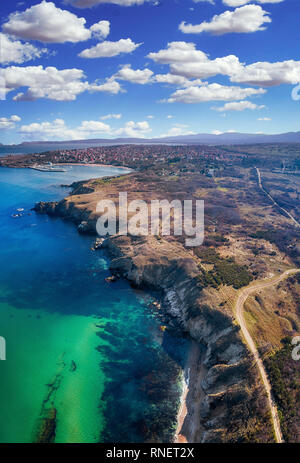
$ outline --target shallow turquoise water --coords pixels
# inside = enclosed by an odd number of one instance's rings
[[[79,235],[73,225],[62,220],[36,214],[30,210],[36,201],[60,199],[68,192],[58,185],[85,178],[119,174],[118,169],[82,167],[76,166],[64,173],[42,173],[25,169],[0,169],[0,335],[7,339],[7,360],[0,362],[0,442],[33,442],[39,440],[46,418],[55,410],[56,414],[54,442],[120,442],[167,441],[171,438],[179,395],[178,382],[179,365],[183,363],[187,346],[184,340],[159,329],[162,322],[146,304],[145,295],[133,291],[125,280],[109,285],[103,280],[109,273],[107,260],[102,251],[94,252],[90,250],[93,239]],[[24,208],[21,218],[11,218],[18,208]]]

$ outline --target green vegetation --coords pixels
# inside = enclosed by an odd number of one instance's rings
[[[299,399],[300,401],[300,377],[299,362],[292,359],[292,351],[293,347],[291,343],[291,338],[287,337],[281,340],[284,347],[266,359],[265,362],[272,388],[275,400],[278,406],[281,423],[281,427],[284,438],[286,442],[297,442],[299,438],[300,426]]]
[[[254,233],[250,233],[252,234],[248,235],[252,238],[259,239],[263,239],[271,243],[275,243],[277,237],[276,232],[272,232],[271,230],[258,230]]]
[[[215,288],[222,284],[227,285],[232,285],[236,290],[251,283],[253,277],[246,267],[236,264],[233,258],[229,258],[225,259],[221,258],[214,248],[198,248],[194,251],[204,264],[213,264],[214,266],[213,270],[205,271],[200,267],[200,273],[198,276],[198,280],[203,287],[207,286],[211,286]]]
[[[227,260],[221,261],[223,262],[218,262],[215,266],[216,275],[220,278],[221,282],[226,285],[232,285],[235,289],[239,289],[243,286],[247,286],[252,280],[252,276],[249,272],[245,266],[241,266],[233,262]]]
[[[220,260],[220,257],[217,253],[214,248],[195,248],[194,253],[200,258],[203,263],[210,264],[214,264]]]

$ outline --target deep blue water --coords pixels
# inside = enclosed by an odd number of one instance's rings
[[[113,284],[103,281],[109,274],[107,257],[101,251],[91,252],[92,238],[79,235],[73,225],[60,219],[36,214],[30,210],[36,201],[62,199],[68,191],[58,185],[87,178],[119,174],[118,169],[82,167],[77,166],[69,169],[67,173],[43,173],[26,169],[0,169],[0,335],[5,336],[7,344],[7,361],[0,364],[0,442],[27,442],[36,440],[40,422],[54,408],[57,413],[56,442],[90,442],[99,441],[118,442],[169,441],[172,437],[180,391],[178,378],[187,350],[187,342],[168,330],[163,332],[159,327],[166,322],[149,307],[149,297],[132,289],[126,281],[121,280]],[[20,218],[12,218],[18,208],[24,209]],[[76,361],[76,371],[68,366],[71,359]],[[53,387],[53,377],[60,387]]]

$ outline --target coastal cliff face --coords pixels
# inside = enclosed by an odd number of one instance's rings
[[[185,425],[187,442],[236,442],[259,441],[264,442],[273,441],[273,438],[266,399],[256,369],[232,317],[225,313],[216,302],[219,298],[218,291],[210,292],[203,288],[197,278],[199,272],[194,258],[179,243],[171,243],[151,237],[136,238],[119,236],[106,239],[104,244],[110,255],[112,272],[120,273],[137,287],[152,288],[160,291],[163,298],[163,307],[172,316],[178,319],[182,328],[192,339],[206,347],[204,357],[195,361],[204,361],[206,373],[197,390],[190,384],[193,395],[201,397],[200,416],[195,416],[193,412],[193,404],[187,400],[188,412]],[[190,367],[196,369],[197,363]]]
[[[160,292],[164,309],[179,321],[181,328],[196,342],[205,346],[204,356],[195,359],[191,369],[197,370],[201,361],[205,365],[205,376],[198,382],[196,375],[191,374],[189,389],[193,400],[187,396],[188,411],[184,425],[188,442],[273,442],[273,434],[266,397],[253,361],[241,337],[239,327],[235,324],[233,316],[224,307],[225,297],[221,290],[203,287],[198,277],[199,273],[198,262],[193,252],[186,249],[177,241],[169,241],[151,236],[145,237],[116,236],[107,238],[103,244],[111,259],[110,264],[112,273],[118,273],[131,282],[135,287],[153,289]],[[71,196],[57,203],[38,203],[34,209],[38,212],[58,216],[71,220],[77,225],[80,232],[95,233],[96,216],[95,212],[95,201],[100,198],[99,194],[75,190],[79,197]],[[194,412],[192,404],[199,401],[199,413]]]

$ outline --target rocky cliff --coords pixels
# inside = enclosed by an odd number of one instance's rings
[[[107,238],[103,244],[110,258],[111,272],[120,274],[136,287],[154,289],[160,292],[164,309],[173,317],[178,319],[182,328],[193,340],[205,346],[204,356],[196,360],[195,369],[199,368],[199,362],[204,362],[206,373],[201,381],[197,381],[197,375],[190,375],[194,384],[190,384],[191,397],[187,399],[188,411],[184,425],[188,442],[273,442],[273,434],[266,397],[252,359],[241,337],[239,328],[230,312],[224,308],[224,291],[204,287],[198,277],[199,273],[198,262],[193,252],[186,249],[177,241],[170,241],[152,236],[143,237],[116,236]],[[76,194],[56,203],[38,203],[35,208],[36,212],[58,216],[71,220],[77,225],[80,232],[95,233],[95,225],[97,217],[95,213],[95,193],[83,191],[80,184],[81,191],[73,191]],[[193,403],[199,400],[199,413],[194,414]]]

